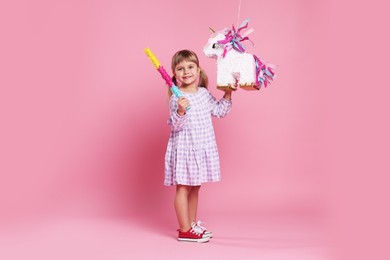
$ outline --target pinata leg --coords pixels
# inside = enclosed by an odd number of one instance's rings
[[[227,90],[231,90],[236,91],[240,85],[240,72],[232,72],[232,75],[234,79],[234,83],[229,83],[225,85],[217,85],[217,89],[223,90],[223,91]]]
[[[238,90],[237,89],[240,85],[240,74],[241,76],[240,72],[233,72],[232,75],[235,81],[234,86],[234,90]]]

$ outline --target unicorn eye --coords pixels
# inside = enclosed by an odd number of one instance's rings
[[[218,44],[216,43],[215,42],[212,46],[213,50],[214,49],[218,48]]]

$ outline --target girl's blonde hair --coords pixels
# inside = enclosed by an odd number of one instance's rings
[[[199,61],[198,57],[195,52],[194,52],[190,50],[180,50],[173,55],[171,63],[171,67],[173,74],[174,74],[176,66],[183,61],[185,61],[194,62],[200,70],[199,81],[199,87],[202,87],[207,88],[208,84],[208,78],[206,74],[203,69],[199,67]],[[175,76],[174,77],[173,75],[172,80],[175,85],[177,85],[177,82]],[[172,93],[169,88],[169,95],[172,95]]]

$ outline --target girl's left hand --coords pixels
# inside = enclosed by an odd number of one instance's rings
[[[224,91],[225,93],[223,97],[227,100],[229,100],[230,102],[231,98],[232,93],[231,95],[231,93],[237,89],[227,88],[225,88]]]

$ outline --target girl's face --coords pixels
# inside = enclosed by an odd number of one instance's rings
[[[200,68],[194,62],[190,61],[183,61],[176,65],[174,73],[177,81],[181,83],[182,87],[191,86],[196,86],[198,78],[200,72]]]

